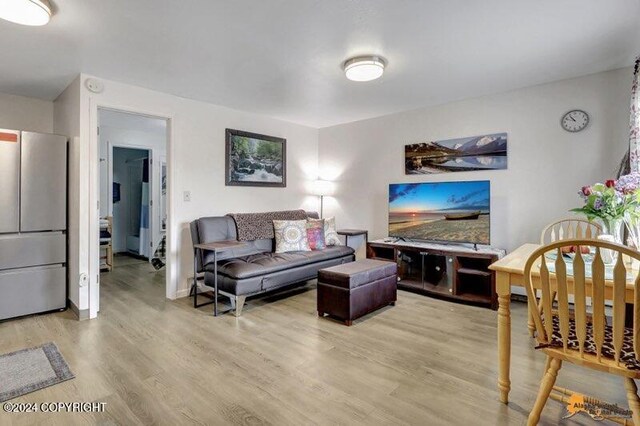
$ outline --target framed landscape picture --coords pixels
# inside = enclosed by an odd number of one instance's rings
[[[432,142],[405,145],[405,174],[429,174],[462,171],[507,169],[507,133],[496,133],[485,135]]]
[[[226,129],[225,172],[227,186],[286,187],[286,139],[230,129]]]

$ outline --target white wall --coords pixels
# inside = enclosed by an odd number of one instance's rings
[[[99,153],[98,138],[96,132],[98,107],[104,107],[170,118],[170,142],[168,148],[168,181],[169,191],[168,274],[170,284],[166,296],[171,298],[187,295],[187,277],[191,275],[192,263],[192,251],[188,225],[191,220],[206,215],[221,215],[231,212],[251,212],[295,208],[317,209],[317,198],[308,196],[307,184],[317,176],[318,130],[258,115],[247,113],[102,79],[104,90],[100,95],[88,92],[82,83],[80,88],[81,144],[91,150],[87,162],[80,162],[78,166],[89,174],[92,190],[87,204],[92,216],[98,217],[97,202],[99,195]],[[224,181],[225,128],[233,128],[287,138],[287,188],[226,187]],[[92,293],[89,297],[93,300],[97,291],[97,273],[90,275]],[[98,229],[97,220],[85,233],[97,241]],[[191,191],[191,202],[183,202],[183,191]],[[81,255],[88,259],[94,259],[88,251]],[[99,268],[96,254],[93,272]],[[88,76],[83,74],[80,79],[83,83]],[[87,105],[86,116],[82,110],[83,105]]]
[[[53,123],[54,115],[54,102],[37,99],[0,93],[0,128],[31,131],[47,133],[53,133],[54,129]]]
[[[568,210],[581,204],[576,192],[581,186],[613,177],[628,144],[629,107],[632,69],[627,68],[498,94],[322,129],[319,133],[319,155],[320,173],[323,178],[336,181],[336,196],[325,201],[325,216],[335,215],[339,227],[353,227],[369,229],[371,238],[387,236],[388,183],[490,179],[492,195],[491,237],[492,245],[510,250],[526,242],[536,242],[544,225],[554,219],[569,216]],[[488,134],[496,132],[508,132],[508,170],[463,172],[422,176],[404,175],[404,144]],[[560,128],[559,120],[565,112],[574,108],[583,109],[590,113],[591,122],[587,130],[572,135]]]
[[[77,77],[54,102],[54,133],[69,136],[69,156],[68,171],[69,175],[68,196],[68,251],[67,255],[68,297],[79,311],[86,311],[88,307],[88,285],[81,286],[81,275],[88,277],[88,259],[84,255],[88,250],[88,223],[87,219],[88,209],[88,172],[79,165],[86,164],[88,148],[80,143],[80,125],[82,113],[80,93],[81,78]]]

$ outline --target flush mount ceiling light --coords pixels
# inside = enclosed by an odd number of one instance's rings
[[[23,25],[32,26],[41,26],[48,23],[52,15],[51,6],[48,0],[2,0],[0,3],[0,18],[12,22]]]
[[[378,56],[363,56],[353,58],[346,61],[343,66],[346,77],[350,80],[355,81],[369,81],[374,80],[382,76],[386,65],[386,63],[384,59]]]

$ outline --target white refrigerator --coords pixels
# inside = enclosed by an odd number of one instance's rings
[[[67,294],[66,258],[67,250],[67,137],[22,131],[0,129],[0,320],[66,308]]]

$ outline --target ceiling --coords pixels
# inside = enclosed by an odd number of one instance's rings
[[[54,0],[55,15],[48,26],[33,28],[0,21],[0,49],[2,53],[1,92],[54,100],[80,71],[109,79],[317,127],[337,124],[628,66],[640,51],[640,0],[544,0],[528,1],[496,0],[218,0]],[[361,84],[347,81],[340,64],[351,56],[373,53],[385,57],[389,64],[383,79]]]

